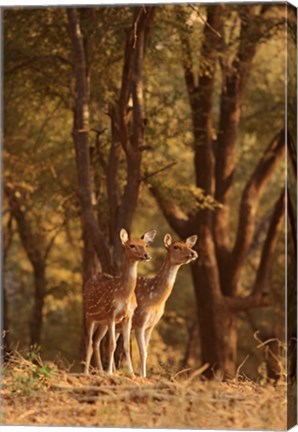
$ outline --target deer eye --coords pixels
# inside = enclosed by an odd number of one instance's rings
[[[131,243],[130,248],[135,249],[136,247],[133,243],[132,245]]]
[[[175,245],[174,248],[176,250],[181,250],[181,248],[179,246]]]

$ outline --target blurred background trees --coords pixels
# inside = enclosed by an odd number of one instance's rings
[[[197,5],[180,6],[79,8],[10,9],[4,11],[4,294],[6,342],[13,348],[39,344],[45,358],[62,358],[79,369],[82,326],[82,284],[95,271],[119,272],[122,260],[118,232],[122,226],[137,234],[155,226],[158,230],[152,263],[139,269],[141,273],[155,274],[163,257],[162,237],[166,231],[183,238],[195,233],[199,236],[199,260],[194,265],[181,269],[165,315],[153,337],[151,361],[154,370],[177,370],[182,367],[196,367],[208,361],[211,375],[217,370],[232,376],[244,358],[249,355],[243,368],[252,378],[257,376],[263,357],[252,334],[259,329],[262,336],[284,338],[284,247],[282,218],[284,174],[285,34],[286,5]]]

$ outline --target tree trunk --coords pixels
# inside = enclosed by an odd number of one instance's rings
[[[119,202],[116,220],[113,224],[116,228],[116,232],[112,233],[113,237],[114,253],[113,259],[114,267],[119,274],[122,268],[123,249],[118,239],[120,229],[124,228],[130,233],[133,218],[137,205],[141,180],[141,173],[142,153],[145,149],[145,127],[146,121],[145,114],[143,80],[143,68],[146,49],[148,42],[148,37],[155,11],[154,7],[147,7],[142,7],[134,8],[132,25],[127,34],[122,75],[122,79],[119,97],[116,105],[111,109],[112,129],[112,136],[114,147],[111,147],[110,160],[114,164],[110,166],[118,169],[117,144],[120,143],[125,154],[126,160],[126,183],[123,194]],[[132,101],[132,111],[129,105],[130,96]],[[113,222],[115,209],[113,209],[111,220]],[[114,171],[114,176],[118,173]],[[111,183],[111,177],[108,182]]]
[[[224,378],[229,378],[234,377],[236,372],[237,346],[237,318],[235,312],[228,307],[223,296],[217,295],[219,288],[219,283],[209,277],[212,272],[212,266],[209,259],[203,266],[200,262],[201,252],[199,252],[199,262],[192,264],[192,274],[197,306],[197,316],[200,332],[201,356],[202,364],[208,363],[209,367],[204,374],[209,378],[214,377],[215,372],[219,370]],[[209,267],[208,271],[205,267]]]
[[[30,346],[39,346],[41,342],[42,327],[43,321],[43,311],[46,288],[45,263],[43,262],[39,262],[34,264],[33,272],[34,278],[34,304],[32,318],[30,324]]]
[[[98,257],[103,271],[111,271],[111,259],[109,249],[107,243],[103,234],[99,228],[96,220],[92,203],[92,181],[90,156],[88,140],[89,136],[89,81],[88,70],[86,62],[86,54],[83,41],[83,36],[80,25],[80,21],[77,10],[71,8],[67,10],[69,29],[72,44],[75,75],[75,94],[74,113],[73,138],[76,155],[76,160],[78,180],[78,192],[81,208],[81,219],[84,247],[84,267],[83,271],[86,271],[83,277],[83,281],[88,279],[90,267],[92,270],[94,258],[93,253],[89,252],[92,246]],[[88,256],[91,260],[91,264],[87,264]]]
[[[1,353],[1,357],[4,361],[8,358],[10,351],[10,346],[9,327],[9,323],[8,306],[7,291],[4,283],[3,282],[4,277],[2,277],[2,282],[3,292],[2,290],[3,298],[3,325],[2,332]]]
[[[1,357],[4,361],[7,359],[10,352],[9,322],[8,303],[7,292],[4,275],[5,273],[5,266],[7,258],[12,241],[13,236],[12,223],[13,220],[11,212],[9,218],[6,228],[4,232],[3,241],[3,253],[2,257],[3,261],[2,284],[3,290],[2,289],[3,299],[3,325],[2,332],[3,330],[2,338],[3,342],[1,344]]]
[[[46,268],[46,261],[49,253],[54,243],[55,235],[46,246],[45,238],[37,231],[36,233],[34,224],[29,219],[28,215],[23,207],[24,198],[17,195],[15,190],[6,186],[5,191],[10,205],[11,213],[17,224],[17,227],[21,242],[33,270],[34,290],[34,300],[32,316],[30,323],[30,345],[39,345],[41,340],[42,325],[43,319],[43,312],[44,300],[46,289],[46,278],[45,274]]]

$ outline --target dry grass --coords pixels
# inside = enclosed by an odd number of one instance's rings
[[[207,382],[202,380],[198,372],[187,378],[181,374],[169,379],[161,376],[148,379],[130,378],[120,373],[111,377],[103,373],[87,377],[81,374],[72,374],[58,369],[53,365],[44,365],[39,357],[34,362],[25,359],[19,354],[15,354],[3,371],[1,396],[2,400],[1,424],[12,425],[97,426],[124,427],[181,428],[237,429],[277,430],[286,429],[286,397],[284,384],[273,386],[268,384],[264,386],[245,380],[222,382],[218,380]]]

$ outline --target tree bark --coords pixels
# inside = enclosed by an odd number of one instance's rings
[[[7,295],[7,290],[5,286],[4,280],[4,275],[2,275],[2,283],[3,291],[2,289],[3,299],[3,305],[2,303],[3,311],[3,325],[2,332],[1,353],[1,358],[5,361],[7,360],[10,352],[10,348],[11,346],[10,342],[9,329],[10,327],[9,322],[9,318],[8,307],[9,307]]]
[[[34,231],[32,225],[28,219],[25,212],[22,208],[21,198],[18,198],[14,190],[8,187],[5,187],[5,192],[8,198],[12,216],[16,220],[18,232],[21,240],[21,242],[33,270],[34,290],[34,303],[30,325],[30,344],[39,346],[41,341],[43,318],[43,310],[46,287],[46,277],[45,273],[46,265],[46,255],[45,251],[49,249],[45,247],[45,239],[41,237]]]
[[[265,188],[269,181],[276,167],[280,162],[284,154],[285,138],[285,133],[282,129],[274,138],[266,149],[255,170],[248,181],[243,192],[239,212],[239,221],[235,244],[230,259],[231,266],[229,266],[230,272],[230,279],[227,279],[227,285],[224,291],[231,295],[236,293],[238,283],[246,254],[252,241],[255,225],[255,217],[259,201]]]
[[[81,221],[83,236],[84,250],[84,270],[87,274],[82,278],[86,281],[89,276],[89,272],[93,271],[89,269],[87,251],[91,251],[91,243],[98,257],[103,271],[109,271],[111,268],[111,261],[109,249],[103,234],[99,229],[95,216],[92,204],[92,191],[90,169],[91,169],[89,148],[88,144],[89,132],[89,78],[87,74],[86,57],[80,23],[76,9],[70,8],[67,10],[69,29],[72,44],[75,75],[75,97],[74,114],[73,137],[76,154],[76,160],[78,179],[78,191],[81,207]],[[94,257],[90,255],[91,269],[93,268]]]
[[[113,237],[114,253],[113,262],[115,267],[119,273],[122,266],[123,250],[118,240],[119,230],[124,227],[130,233],[133,218],[137,205],[141,180],[141,173],[142,153],[144,148],[145,138],[145,125],[146,121],[145,114],[143,83],[143,66],[146,48],[155,10],[154,7],[146,7],[135,8],[133,14],[133,23],[127,35],[121,86],[119,97],[116,105],[112,109],[112,133],[116,138],[110,153],[110,161],[113,162],[112,168],[115,174],[118,167],[117,163],[119,150],[116,143],[120,142],[126,158],[126,183],[123,195],[119,203],[116,219],[116,229]],[[130,96],[132,99],[132,107],[129,107]]]
[[[3,341],[1,344],[1,357],[4,361],[7,359],[10,352],[10,346],[9,327],[10,329],[9,320],[9,313],[8,308],[9,308],[7,292],[4,275],[5,273],[5,267],[7,258],[12,241],[13,237],[13,230],[12,225],[13,219],[10,211],[9,219],[4,233],[3,244],[4,242],[3,251],[3,266],[2,279],[2,283],[3,291],[2,289],[3,299],[3,326],[2,330],[3,332],[2,337]]]
[[[272,266],[272,259],[281,225],[285,212],[286,208],[285,193],[285,189],[283,188],[280,194],[280,196],[275,205],[271,220],[263,247],[259,266],[257,271],[255,285],[252,294],[254,296],[258,296],[263,294],[267,284]]]
[[[237,327],[236,314],[229,309],[224,299],[220,296],[214,294],[211,288],[214,281],[209,281],[207,277],[208,273],[201,268],[200,263],[196,263],[192,265],[192,274],[197,302],[197,316],[199,324],[200,333],[201,355],[201,360],[202,364],[208,363],[209,367],[204,374],[207,378],[214,378],[216,371],[220,371],[221,375],[226,378],[234,377],[236,369],[237,349]]]
[[[32,347],[36,346],[40,346],[41,342],[42,327],[43,319],[43,312],[45,296],[46,288],[45,262],[39,262],[34,264],[33,268],[34,282],[34,306],[32,318],[30,324],[30,344]]]

